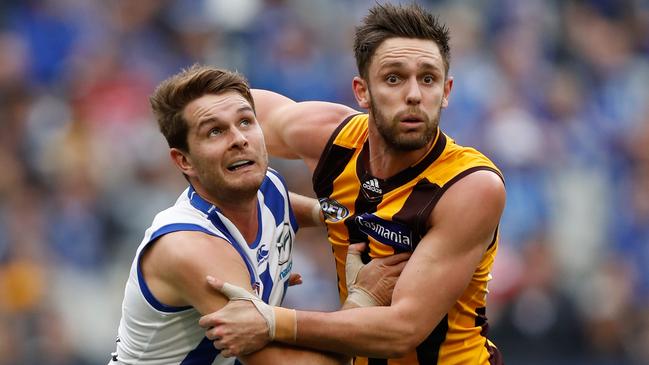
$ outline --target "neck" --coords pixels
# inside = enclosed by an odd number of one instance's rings
[[[376,128],[370,127],[368,136],[369,144],[369,160],[367,164],[369,170],[372,175],[381,179],[386,179],[415,164],[425,156],[435,141],[434,139],[424,147],[419,149],[410,151],[398,150],[387,144]]]
[[[258,231],[257,208],[257,196],[256,191],[252,194],[230,193],[232,194],[220,194],[221,196],[214,194],[210,194],[207,190],[200,186],[193,186],[197,193],[204,199],[219,208],[222,214],[226,216],[237,228],[247,242],[250,243],[254,242]]]

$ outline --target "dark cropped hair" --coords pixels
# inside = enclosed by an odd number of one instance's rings
[[[447,27],[441,23],[437,17],[416,4],[406,5],[377,4],[369,10],[368,14],[356,29],[354,44],[354,51],[358,69],[360,76],[367,79],[369,66],[376,49],[387,39],[396,37],[432,40],[437,44],[444,62],[445,74],[448,74],[450,61],[449,32]]]
[[[196,65],[182,71],[161,82],[149,99],[154,114],[156,118],[161,132],[165,137],[170,148],[177,148],[184,151],[188,151],[187,135],[189,126],[183,116],[183,111],[187,104],[207,94],[219,94],[230,91],[235,91],[245,98],[254,110],[254,103],[247,80],[239,73],[213,67]]]

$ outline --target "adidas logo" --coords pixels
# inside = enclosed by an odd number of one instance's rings
[[[382,189],[380,188],[378,180],[375,178],[372,179],[364,182],[362,185],[363,188],[373,192],[377,194],[382,194]]]

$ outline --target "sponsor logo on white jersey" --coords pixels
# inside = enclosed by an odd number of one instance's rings
[[[283,229],[276,242],[276,246],[278,250],[278,265],[283,265],[290,261],[293,243],[293,238],[290,232],[290,227],[288,223],[284,223]]]
[[[260,264],[268,259],[269,253],[269,251],[266,245],[264,244],[263,244],[258,248],[257,253],[257,260],[258,264]]]

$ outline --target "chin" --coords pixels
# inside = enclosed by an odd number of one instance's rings
[[[235,190],[250,191],[255,191],[259,189],[265,178],[265,174],[255,174],[255,176],[248,176],[233,183],[232,185]]]
[[[406,137],[398,138],[390,143],[395,149],[405,151],[412,151],[420,149],[425,147],[430,143],[431,138],[427,138],[423,136],[418,137]]]

